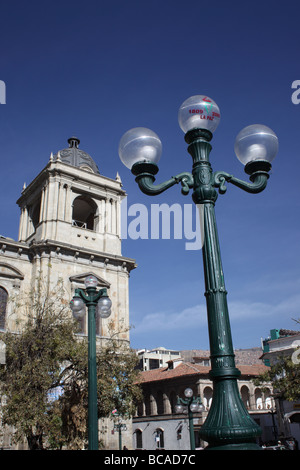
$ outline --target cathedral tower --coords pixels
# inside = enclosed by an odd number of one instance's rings
[[[98,288],[106,287],[112,303],[112,312],[110,318],[97,320],[96,331],[96,339],[98,348],[109,335],[108,323],[113,322],[114,331],[125,344],[129,344],[129,311],[128,288],[130,271],[136,267],[135,260],[121,256],[121,218],[120,207],[121,201],[126,195],[118,175],[115,180],[102,175],[92,157],[87,153],[79,149],[79,139],[73,137],[68,140],[69,147],[51,155],[47,164],[28,186],[24,188],[17,202],[21,210],[18,241],[0,235],[0,330],[18,332],[19,318],[13,303],[8,301],[15,298],[21,300],[35,286],[40,276],[48,290],[56,286],[58,281],[62,279],[66,294],[66,303],[71,300],[76,288],[84,288],[84,281],[87,275],[92,274],[98,279]],[[99,421],[99,429],[106,446],[112,448],[118,448],[117,435],[112,436],[113,423],[106,418]],[[131,448],[132,434],[131,421],[127,421],[127,431],[123,437],[124,443]],[[80,335],[87,335],[87,318],[82,318],[80,325]],[[5,350],[0,340],[0,363],[5,363]],[[8,446],[9,438],[4,434],[4,445]]]
[[[106,287],[112,302],[112,314],[110,319],[101,321],[97,332],[99,340],[108,336],[107,324],[112,319],[117,330],[129,329],[128,281],[130,271],[136,267],[134,260],[121,256],[121,231],[120,208],[121,200],[126,196],[119,177],[112,179],[102,175],[92,157],[79,148],[80,140],[72,136],[68,141],[69,147],[51,155],[48,163],[30,184],[24,188],[17,202],[21,211],[18,242],[4,237],[0,237],[0,295],[7,300],[10,296],[27,291],[33,286],[40,274],[51,288],[61,279],[71,300],[76,287],[84,287],[84,279],[90,273],[98,278],[98,287]],[[1,310],[0,327],[15,330],[15,315],[8,315],[10,306],[5,302],[1,302],[7,306]],[[82,322],[82,335],[88,332],[85,318]],[[122,339],[129,342],[129,332],[120,334]]]

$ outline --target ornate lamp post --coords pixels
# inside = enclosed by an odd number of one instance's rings
[[[114,422],[114,431],[118,431],[119,443],[119,450],[122,450],[122,431],[127,431],[127,427],[126,424],[121,422],[121,419],[116,409],[112,413],[113,419],[116,417],[118,421],[116,422]]]
[[[178,397],[178,401],[174,411],[177,413],[182,413],[186,411],[188,412],[189,426],[190,440],[190,444],[191,450],[195,450],[195,440],[193,420],[193,413],[198,412],[203,410],[203,406],[201,403],[200,397],[194,397],[192,388],[186,388],[184,392],[186,399],[181,399],[183,398]]]
[[[119,420],[119,422],[114,424],[114,430],[116,430],[118,431],[119,439],[119,450],[122,450],[122,431],[126,431],[127,429],[127,427],[125,423],[121,423]]]
[[[70,303],[70,306],[74,316],[77,320],[82,319],[85,313],[85,304],[88,309],[88,434],[89,450],[98,450],[98,423],[97,400],[97,377],[96,354],[96,314],[103,318],[107,318],[111,312],[111,301],[107,295],[107,289],[101,289],[97,292],[96,287],[98,282],[96,277],[90,275],[85,280],[85,284],[86,290],[76,289],[75,294]]]
[[[240,373],[235,364],[223,271],[214,208],[218,195],[216,188],[223,195],[226,191],[226,181],[250,193],[258,193],[265,189],[271,167],[271,162],[278,151],[278,139],[272,130],[262,125],[254,125],[244,128],[238,135],[235,142],[235,152],[238,158],[245,166],[245,171],[249,176],[250,182],[243,181],[223,171],[213,172],[209,159],[212,148],[210,142],[221,118],[219,108],[213,100],[203,95],[196,95],[186,100],[180,107],[178,116],[180,126],[184,133],[189,152],[193,161],[192,173],[184,172],[158,185],[154,184],[162,149],[161,141],[153,131],[143,128],[134,128],[124,134],[119,145],[119,153],[121,160],[133,173],[142,192],[149,195],[159,194],[174,185],[180,182],[182,187],[181,192],[186,195],[193,189],[192,199],[201,210],[202,217],[203,247],[202,251],[204,268],[211,361],[212,365],[210,375],[213,382],[213,401],[207,418],[200,432],[201,438],[209,443],[208,449],[257,449],[256,440],[262,431],[248,413],[238,392],[237,381]]]

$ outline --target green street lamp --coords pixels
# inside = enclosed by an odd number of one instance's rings
[[[186,388],[184,391],[185,399],[178,397],[177,403],[175,407],[175,413],[182,413],[187,412],[188,414],[189,425],[190,443],[191,450],[195,450],[195,440],[193,420],[193,413],[195,413],[203,410],[204,408],[201,402],[201,397],[193,397],[193,390],[190,388]]]
[[[245,171],[249,176],[250,182],[243,181],[223,171],[213,172],[209,159],[212,147],[210,142],[220,120],[220,110],[213,100],[203,95],[196,95],[188,99],[181,105],[178,115],[179,124],[184,133],[189,152],[193,161],[192,173],[187,172],[181,173],[165,182],[157,185],[154,184],[158,168],[157,164],[163,151],[159,137],[152,131],[144,128],[134,128],[125,133],[119,142],[119,154],[122,162],[131,169],[142,192],[149,195],[159,194],[176,184],[181,183],[181,192],[186,196],[193,189],[192,199],[201,211],[203,242],[203,257],[207,311],[210,343],[211,365],[210,377],[213,382],[213,401],[208,415],[200,433],[202,439],[209,443],[207,449],[259,449],[255,442],[261,433],[261,429],[250,416],[241,399],[238,389],[237,382],[240,372],[235,365],[227,301],[227,292],[225,286],[214,208],[218,196],[217,189],[221,195],[226,192],[226,181],[250,193],[258,193],[265,189],[271,168],[271,163],[278,150],[278,139],[272,130],[265,126],[256,124],[245,128],[238,134],[234,146],[237,157],[245,166]]]
[[[119,450],[122,450],[122,431],[127,431],[127,428],[126,424],[119,422],[114,424],[114,430],[116,430],[118,431],[119,441]]]
[[[85,305],[88,309],[88,450],[98,450],[98,422],[97,399],[97,376],[96,353],[96,316],[98,315],[102,318],[107,318],[111,312],[111,301],[108,296],[106,288],[97,291],[96,287],[99,282],[95,276],[90,275],[85,278],[85,291],[81,289],[76,289],[75,294],[69,305],[75,318],[79,320],[83,318],[85,314]]]
[[[116,409],[112,413],[113,419],[117,418],[118,422],[114,422],[114,431],[118,431],[119,443],[119,450],[122,450],[122,431],[127,431],[127,427],[126,424],[121,422],[121,419]]]

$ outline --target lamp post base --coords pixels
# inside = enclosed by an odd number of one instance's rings
[[[231,374],[228,368],[226,377],[226,368],[222,367],[219,371],[219,376],[217,376],[217,371],[211,371],[211,376],[213,376],[214,384],[213,401],[207,417],[199,432],[200,438],[204,441],[209,443],[208,449],[225,450],[259,450],[259,446],[255,443],[261,434],[261,429],[249,414],[240,396],[237,384],[237,369],[231,369]]]

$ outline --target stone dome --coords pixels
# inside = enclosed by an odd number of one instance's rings
[[[53,157],[53,161],[56,161],[58,158],[58,152],[60,156],[60,160],[64,163],[71,165],[75,167],[84,169],[95,172],[93,173],[100,174],[99,170],[96,164],[93,159],[89,154],[78,148],[80,141],[77,137],[72,137],[68,139],[69,147],[65,149],[63,149],[56,153]]]

